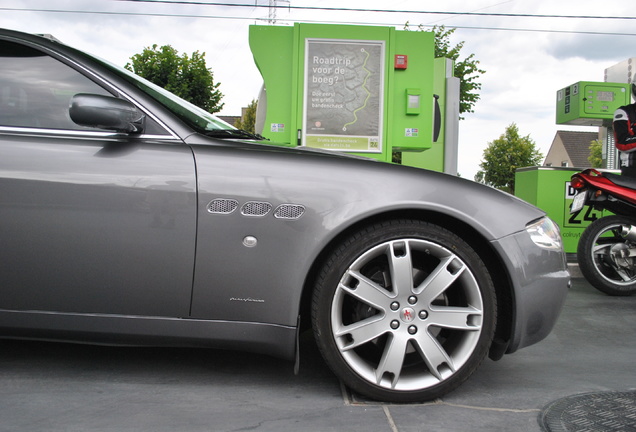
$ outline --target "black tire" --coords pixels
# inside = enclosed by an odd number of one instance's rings
[[[600,218],[588,226],[582,234],[577,247],[577,260],[582,274],[590,284],[600,291],[612,296],[627,296],[636,293],[636,272],[633,267],[635,263],[633,257],[618,258],[616,253],[636,246],[627,239],[621,235],[622,227],[636,224],[636,219],[618,215]]]
[[[496,319],[496,297],[492,281],[484,264],[472,248],[457,236],[441,227],[417,220],[394,220],[369,226],[342,242],[326,261],[318,277],[313,294],[312,321],[317,343],[326,362],[338,377],[352,390],[364,396],[377,400],[396,402],[416,402],[435,399],[456,388],[475,371],[487,354],[493,338]]]

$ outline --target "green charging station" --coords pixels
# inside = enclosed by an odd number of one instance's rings
[[[447,104],[447,59],[434,59],[434,36],[432,32],[401,31],[389,27],[315,24],[297,23],[293,26],[250,26],[249,44],[264,83],[258,102],[256,131],[276,145],[308,147],[350,153],[391,163],[393,152],[425,152],[428,157],[411,160],[410,165],[439,170],[444,170],[444,138],[449,127],[441,111]]]
[[[585,126],[603,126],[611,123],[615,110],[621,106],[629,104],[631,100],[630,84],[599,82],[589,82],[581,81],[557,91],[556,123],[561,124]]]

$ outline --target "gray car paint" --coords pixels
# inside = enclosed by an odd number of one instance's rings
[[[218,346],[263,352],[289,358],[293,355],[301,298],[311,287],[310,273],[319,266],[321,257],[343,233],[373,219],[403,216],[429,218],[453,230],[461,225],[468,242],[492,254],[504,273],[498,279],[511,298],[507,348],[509,353],[544,338],[555,323],[567,292],[568,276],[562,252],[543,250],[530,241],[525,226],[545,213],[509,195],[475,183],[442,174],[317,151],[281,148],[257,143],[212,139],[195,133],[137,89],[76,52],[34,37],[31,43],[41,45],[135,103],[166,129],[166,137],[84,134],[0,127],[0,205],[3,245],[0,257],[6,268],[0,273],[0,333],[6,337],[31,337],[99,342]],[[249,202],[302,205],[306,210],[299,219],[289,220],[241,214],[240,209],[227,215],[207,212],[207,204],[218,198],[238,201],[239,207]],[[247,236],[257,239],[256,245],[244,246]]]
[[[199,173],[199,224],[200,230],[193,304],[193,317],[212,316],[230,320],[237,317],[292,326],[296,322],[301,293],[309,269],[330,241],[351,226],[382,214],[404,214],[408,211],[432,212],[443,215],[448,228],[452,230],[453,220],[469,223],[481,241],[489,242],[502,258],[508,274],[515,286],[515,308],[517,320],[510,352],[546,337],[555,322],[566,294],[568,275],[562,253],[543,250],[532,243],[525,229],[527,223],[544,215],[541,211],[507,194],[447,175],[310,151],[293,151],[243,143],[217,145],[195,144],[205,139],[191,138]],[[258,219],[243,216],[237,212],[230,215],[209,215],[203,210],[206,203],[219,196],[235,198],[239,202],[266,200],[275,207],[282,203],[298,203],[307,207],[306,215],[295,221],[282,221],[269,217]],[[256,248],[242,246],[243,238],[251,234],[260,240]],[[205,261],[207,257],[216,255],[220,244],[225,252],[220,262]],[[255,301],[231,301],[236,297]],[[219,290],[210,288],[220,283]]]
[[[189,316],[196,227],[196,185],[192,154],[187,146],[152,142],[136,142],[84,138],[68,139],[43,136],[12,136],[6,134],[2,136],[1,163],[2,202],[0,213],[4,232],[0,260],[13,271],[2,272],[0,309],[150,316]]]

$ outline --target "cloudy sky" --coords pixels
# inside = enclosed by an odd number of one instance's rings
[[[487,144],[500,136],[511,123],[516,123],[522,135],[530,135],[545,156],[557,130],[596,130],[587,128],[555,125],[555,97],[557,90],[579,81],[604,81],[604,69],[636,55],[636,10],[629,1],[621,0],[470,0],[395,0],[390,2],[373,0],[291,0],[276,2],[281,8],[275,10],[276,25],[290,25],[294,22],[314,22],[395,26],[401,30],[406,22],[416,26],[443,25],[457,29],[452,38],[452,43],[465,42],[461,58],[473,53],[486,73],[481,78],[481,98],[472,114],[467,114],[460,124],[459,153],[459,172],[465,179],[474,177]],[[205,52],[207,62],[225,96],[223,114],[240,116],[240,109],[258,96],[262,80],[253,62],[248,43],[248,25],[267,24],[270,15],[269,0],[194,0],[190,1],[88,0],[1,0],[0,5],[0,27],[35,33],[50,33],[67,44],[98,55],[122,66],[135,54],[150,46],[170,44],[181,53]],[[365,9],[361,11],[302,10],[302,7]]]

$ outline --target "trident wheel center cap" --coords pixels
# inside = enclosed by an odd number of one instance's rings
[[[415,312],[413,308],[407,307],[408,308],[403,308],[400,312],[400,317],[403,322],[408,323],[413,322],[415,318]]]

